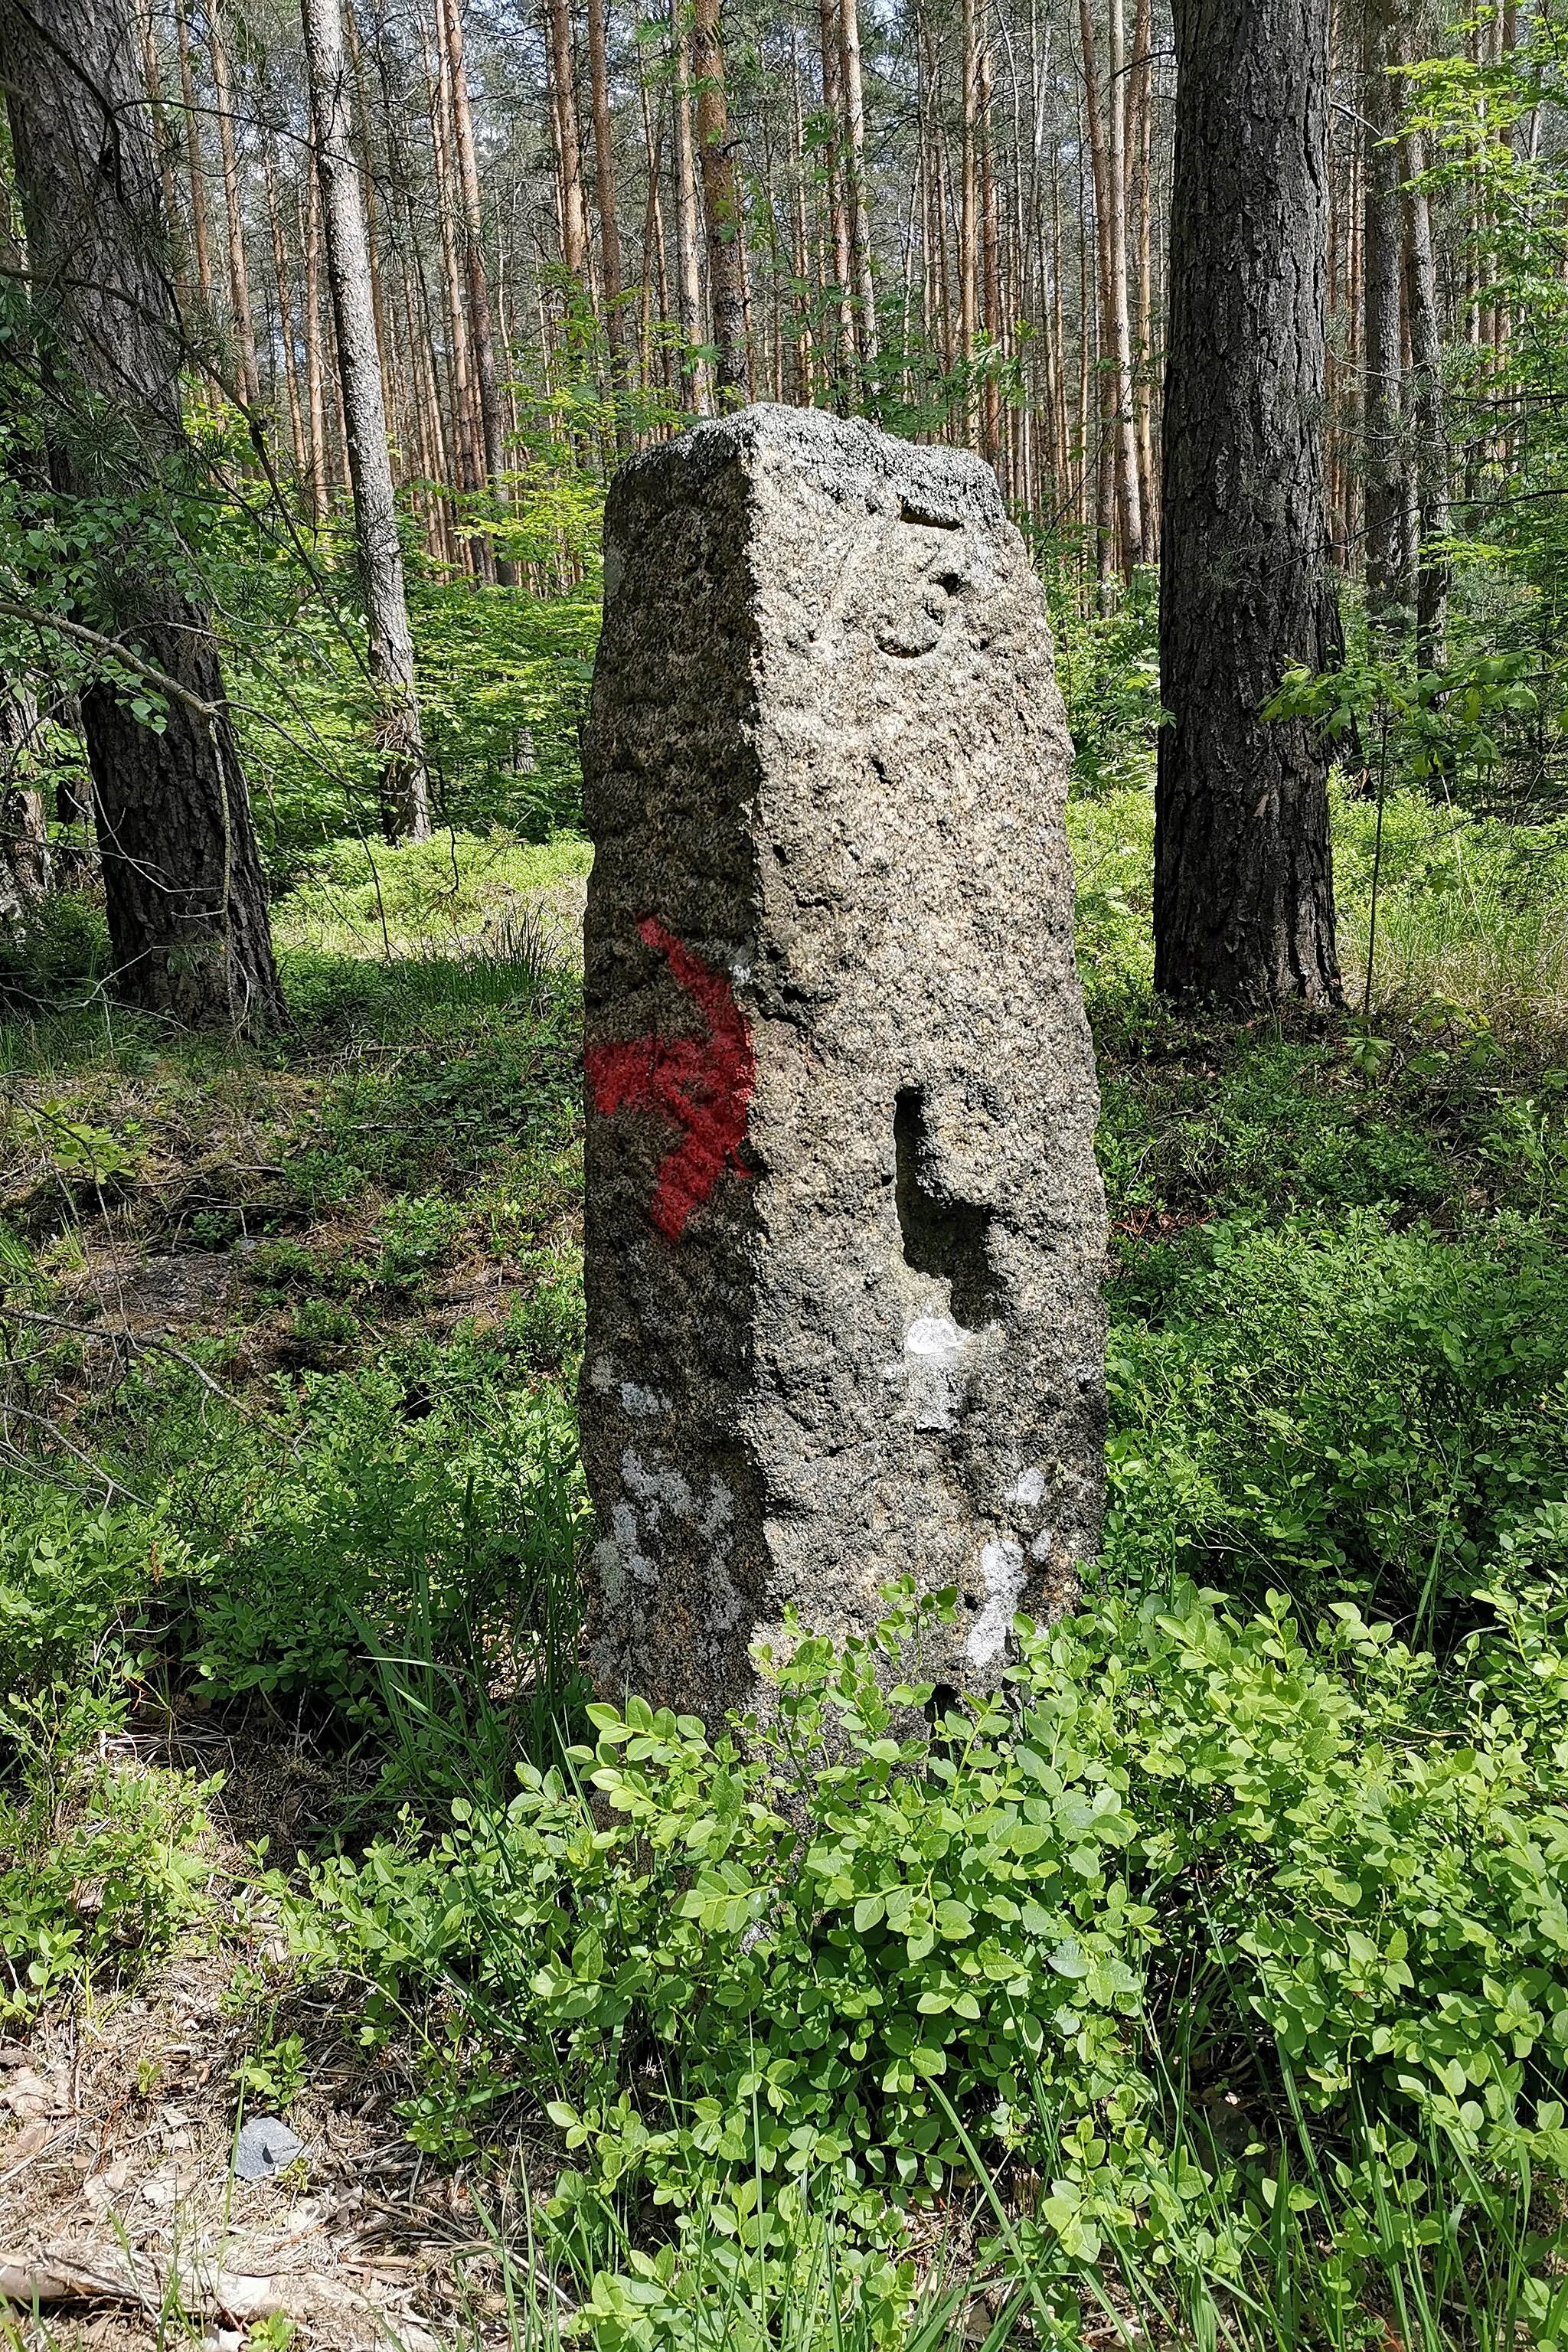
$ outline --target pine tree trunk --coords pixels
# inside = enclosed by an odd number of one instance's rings
[[[321,223],[320,175],[315,163],[315,148],[313,140],[308,160],[305,222],[303,227],[305,291],[304,318],[310,448],[310,474],[312,519],[318,529],[325,522],[329,509],[324,383],[320,276]]]
[[[839,9],[845,133],[845,168],[858,317],[859,352],[864,372],[873,371],[879,347],[866,166],[865,108],[858,0],[839,0]]]
[[[121,499],[153,478],[181,490],[193,475],[178,399],[184,356],[169,268],[169,240],[132,21],[123,0],[0,0],[0,25],[16,175],[27,235],[33,340],[40,356],[50,470],[67,498]],[[80,698],[119,992],[132,1004],[182,1023],[260,1033],[281,1017],[260,861],[208,616],[137,537],[100,553],[91,614],[165,677],[166,720],[160,733],[138,720],[122,691],[97,684]]]
[[[1408,601],[1409,551],[1405,542],[1406,482],[1400,415],[1403,365],[1401,282],[1403,237],[1398,147],[1389,142],[1397,128],[1397,92],[1390,75],[1390,28],[1379,0],[1363,0],[1363,112],[1367,121],[1364,189],[1363,467],[1365,485],[1365,572],[1369,611],[1375,616],[1391,615]]]
[[[966,368],[974,361],[979,311],[979,213],[978,186],[979,35],[976,0],[963,0],[961,25],[962,58],[962,136],[959,237],[960,348]],[[966,381],[961,411],[963,440],[969,443],[973,437],[973,392]]]
[[[583,186],[582,144],[576,107],[574,58],[568,0],[549,0],[549,64],[562,227],[563,257],[569,272],[587,292],[588,236]]]
[[[441,33],[442,0],[436,0],[437,22],[433,47],[423,21],[420,29],[424,48],[438,226],[444,273],[450,373],[451,440],[458,461],[458,485],[466,499],[480,489],[483,473],[480,434],[455,227],[457,208],[448,147],[449,99],[447,53]],[[465,547],[470,564],[479,568],[477,543],[466,539]]]
[[[175,17],[191,207],[192,240],[197,272],[197,286],[204,312],[210,312],[214,293],[206,214],[205,175],[202,163],[196,96],[184,0],[176,0]]]
[[[500,396],[495,355],[494,334],[484,248],[479,177],[464,50],[461,0],[442,0],[442,17],[454,119],[456,154],[461,206],[464,274],[468,302],[468,320],[479,414],[485,479],[493,492],[498,488],[504,464]],[[513,567],[504,562],[494,565],[500,584],[513,584]]]
[[[628,375],[624,301],[624,267],[614,165],[605,0],[588,0],[587,12],[592,116],[594,130],[595,193],[601,229],[600,244],[606,334],[612,377],[617,394],[624,394]],[[624,453],[629,446],[626,419],[618,412],[615,425],[616,449]]]
[[[0,929],[24,930],[50,887],[52,876],[45,798],[40,783],[39,715],[36,695],[27,687],[16,687],[0,693]]]
[[[296,482],[303,482],[308,470],[294,334],[293,306],[282,219],[279,205],[274,164],[269,142],[263,142],[264,189],[273,260],[275,289]]]
[[[835,357],[841,404],[846,398],[847,383],[853,373],[856,351],[852,301],[853,248],[847,186],[847,161],[842,103],[842,48],[837,0],[820,0],[819,19],[823,109],[827,123],[824,161],[826,198],[836,300],[838,347]]]
[[[1412,352],[1412,399],[1418,505],[1419,565],[1416,581],[1417,654],[1422,668],[1443,668],[1447,658],[1447,607],[1452,566],[1443,546],[1450,532],[1449,451],[1444,410],[1441,334],[1429,203],[1425,188],[1412,185],[1426,170],[1424,141],[1415,133],[1406,139],[1403,169],[1407,186],[1407,308]]]
[[[697,134],[705,219],[715,351],[715,399],[719,411],[744,404],[750,391],[744,265],[744,218],[729,130],[721,0],[692,0],[692,50],[697,95]]]
[[[231,303],[241,395],[247,408],[255,408],[259,398],[255,338],[247,262],[232,85],[216,0],[208,0],[209,53],[213,70],[220,137],[227,237]]]
[[[1340,1002],[1323,741],[1302,721],[1269,722],[1260,714],[1291,664],[1323,669],[1336,656],[1337,627],[1326,572],[1322,467],[1328,0],[1175,0],[1178,85],[1164,432],[1161,620],[1162,697],[1172,720],[1159,734],[1155,852],[1156,986],[1164,992],[1259,1013],[1292,1000],[1321,1007]]]
[[[699,256],[700,232],[689,93],[689,49],[684,26],[684,0],[670,0],[675,87],[672,93],[675,133],[675,172],[679,325],[684,347],[683,372],[689,373],[691,407],[700,415],[712,413],[711,389],[706,362],[695,355],[704,341]]]
[[[171,142],[151,14],[147,0],[136,0],[136,15],[165,219],[168,223],[174,257],[176,294],[182,314],[188,304],[189,290],[179,238],[179,210],[173,163]]]
[[[1157,553],[1157,484],[1153,450],[1153,403],[1151,363],[1153,313],[1152,164],[1152,0],[1137,0],[1132,70],[1129,81],[1129,147],[1135,158],[1138,252],[1138,297],[1133,333],[1134,399],[1144,562],[1152,562]]]
[[[376,737],[383,761],[381,793],[383,823],[389,838],[426,836],[430,829],[427,790],[402,559],[371,299],[365,225],[358,166],[352,149],[349,76],[341,0],[302,0],[312,120],[358,551],[368,625],[370,673],[378,701]]]
[[[1123,568],[1127,575],[1143,561],[1143,532],[1133,388],[1127,236],[1128,218],[1126,133],[1128,89],[1122,0],[1108,0],[1108,41],[1110,84],[1109,94],[1108,187],[1110,199],[1108,274],[1111,305],[1110,326],[1115,373],[1117,497]]]
[[[981,281],[984,329],[994,350],[1001,345],[1003,331],[999,232],[993,115],[992,63],[988,38],[979,41],[976,68],[979,196],[981,232]],[[986,372],[982,406],[982,447],[990,463],[1005,476],[1001,428],[1002,414],[1001,391],[994,358]]]

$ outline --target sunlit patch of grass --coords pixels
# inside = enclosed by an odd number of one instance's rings
[[[475,954],[511,961],[530,912],[555,951],[552,961],[572,961],[580,910],[580,887],[592,861],[591,845],[574,835],[563,835],[545,845],[530,844],[499,829],[486,835],[443,830],[426,841],[391,845],[369,841],[338,841],[313,860],[309,877],[279,902],[273,916],[279,947],[367,959]]]

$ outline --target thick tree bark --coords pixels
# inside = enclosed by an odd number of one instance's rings
[[[57,488],[68,497],[111,501],[144,492],[150,474],[177,487],[190,462],[178,399],[184,348],[169,273],[168,234],[131,13],[124,0],[0,0],[0,28],[16,178],[27,235],[33,333],[44,372],[50,466]],[[141,536],[130,530],[100,558],[89,625],[111,631],[168,683],[161,733],[139,721],[123,693],[95,684],[81,699],[118,991],[134,1005],[183,1023],[261,1032],[281,1016],[260,863],[209,620],[182,583],[148,558]]]
[[[36,698],[29,687],[18,686],[0,694],[0,932],[24,929],[50,887],[51,865],[39,750],[39,715]]]
[[[748,345],[744,271],[744,219],[728,123],[721,0],[693,0],[692,41],[696,86],[699,158],[706,221],[710,289],[714,327],[716,404],[720,410],[744,404],[748,393]]]
[[[1326,152],[1328,0],[1176,0],[1178,86],[1164,430],[1161,621],[1162,696],[1172,719],[1160,734],[1155,856],[1156,986],[1255,1013],[1294,1000],[1321,1007],[1340,1002],[1323,742],[1303,721],[1266,721],[1261,712],[1291,664],[1323,669],[1336,653],[1337,624],[1327,582],[1321,437],[1325,361]]]
[[[373,312],[362,189],[351,140],[352,99],[341,0],[302,0],[313,131],[333,311],[348,461],[369,639],[369,668],[378,699],[376,740],[384,760],[381,787],[383,822],[389,837],[424,837],[430,830],[427,790],[402,558]]]

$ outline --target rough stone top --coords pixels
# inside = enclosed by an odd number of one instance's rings
[[[754,463],[771,454],[809,468],[825,490],[868,499],[868,506],[914,505],[907,520],[943,524],[965,517],[994,527],[1007,521],[1005,505],[993,468],[974,452],[943,446],[923,446],[895,438],[861,419],[844,419],[826,410],[762,402],[728,416],[702,421],[668,443],[659,444],[629,461],[617,474],[615,489],[630,492],[671,466],[690,470],[699,484],[736,461]]]

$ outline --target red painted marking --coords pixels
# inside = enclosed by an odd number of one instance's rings
[[[588,1047],[584,1057],[596,1110],[606,1117],[623,1108],[649,1108],[683,1131],[682,1139],[663,1160],[649,1213],[653,1226],[673,1243],[680,1238],[692,1211],[709,1199],[726,1166],[747,1177],[738,1156],[755,1082],[755,1056],[728,976],[708,965],[651,916],[638,925],[641,937],[665,957],[676,982],[706,1017],[708,1037],[658,1035]]]

